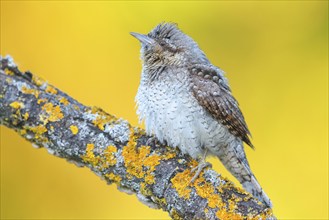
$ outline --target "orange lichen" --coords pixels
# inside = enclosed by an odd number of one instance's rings
[[[43,107],[42,105],[42,110],[46,111],[48,118],[46,120],[53,122],[57,121],[63,118],[64,116],[62,112],[61,111],[60,106],[55,106],[51,103],[46,103]],[[45,119],[42,117],[41,117],[41,118]]]
[[[24,104],[24,103],[16,101],[12,102],[10,105],[11,107],[16,109],[20,109],[25,107]]]
[[[76,135],[77,134],[79,130],[77,126],[73,125],[72,126],[71,124],[70,129],[72,133],[72,134]]]
[[[31,94],[34,95],[37,99],[39,96],[39,91],[34,89],[30,89],[24,86],[22,86],[22,90],[21,91],[25,94]]]
[[[44,90],[48,93],[53,94],[57,94],[57,91],[53,86],[47,85],[46,89]]]
[[[69,104],[68,100],[64,97],[63,96],[60,100],[60,103],[65,104],[63,105],[68,105]]]

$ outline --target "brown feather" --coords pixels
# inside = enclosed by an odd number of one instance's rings
[[[249,136],[251,135],[237,101],[232,95],[229,87],[224,81],[219,73],[213,68],[207,68],[198,66],[190,69],[192,77],[192,84],[191,88],[194,96],[196,98],[200,105],[207,109],[207,110],[212,116],[223,124],[230,132],[232,134],[239,138],[251,147],[254,148],[250,140]]]

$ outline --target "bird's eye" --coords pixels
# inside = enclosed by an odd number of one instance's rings
[[[168,35],[163,38],[166,39],[170,40],[171,37]]]

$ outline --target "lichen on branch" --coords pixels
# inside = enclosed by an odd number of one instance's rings
[[[167,212],[174,219],[274,219],[272,211],[258,201],[245,191],[235,186],[230,181],[211,169],[204,170],[199,177],[191,185],[190,181],[193,176],[191,169],[196,166],[197,162],[188,156],[180,153],[178,149],[151,141],[153,137],[148,136],[142,129],[133,127],[126,121],[105,112],[101,108],[85,106],[39,77],[29,72],[21,72],[10,57],[0,58],[0,124],[15,130],[21,136],[36,146],[46,148],[52,155],[64,158],[80,166],[88,167],[107,182],[116,184],[119,190],[136,194],[140,201],[153,208],[160,208]]]

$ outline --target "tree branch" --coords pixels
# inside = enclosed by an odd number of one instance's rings
[[[230,181],[222,177],[212,169],[206,169],[194,183],[189,184],[192,177],[191,168],[196,166],[197,162],[174,148],[158,144],[141,129],[132,127],[127,121],[115,117],[96,107],[85,106],[45,81],[29,72],[21,72],[8,55],[5,59],[0,56],[0,118],[1,124],[13,129],[20,135],[38,147],[45,147],[52,155],[64,158],[80,166],[87,166],[108,183],[115,183],[119,190],[130,193],[135,193],[140,201],[153,208],[161,208],[168,213],[174,219],[274,219],[271,208],[269,209],[243,190],[234,186]]]

